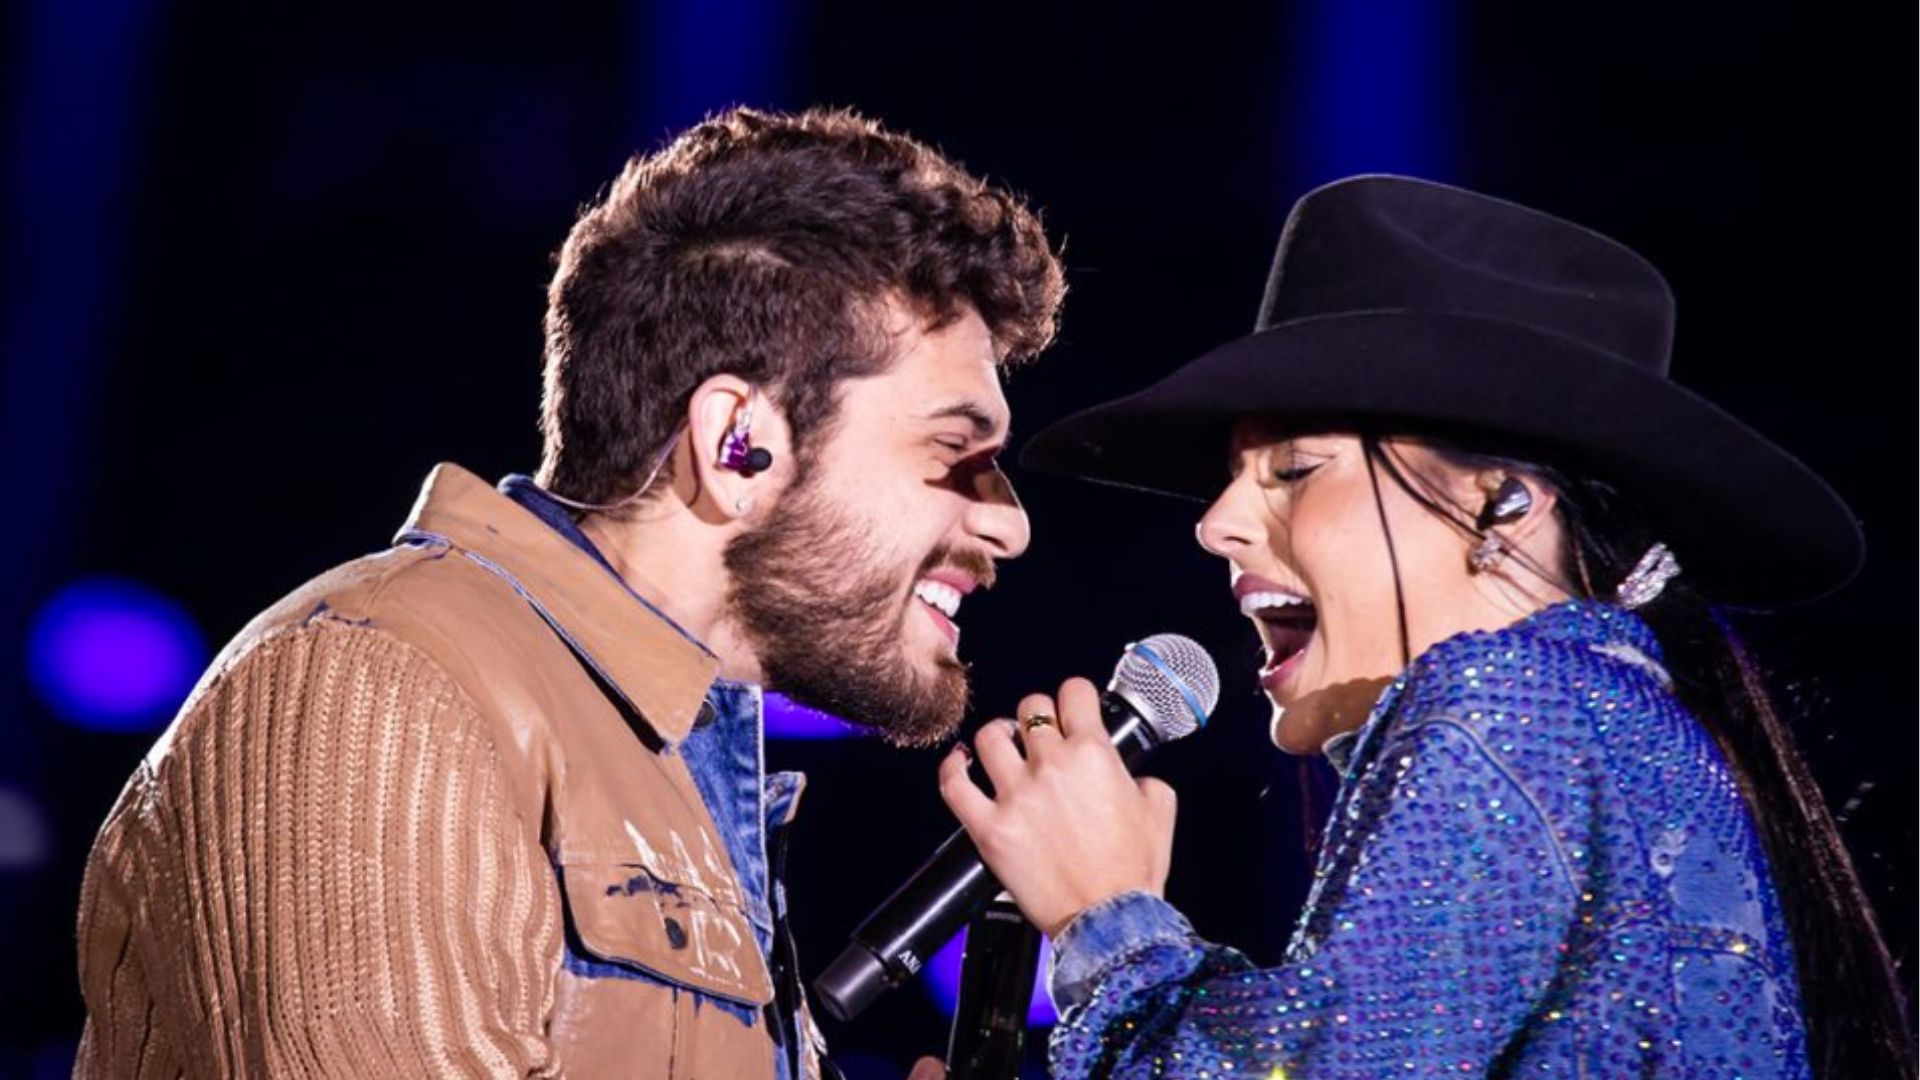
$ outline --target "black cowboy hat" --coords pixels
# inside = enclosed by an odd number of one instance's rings
[[[1800,461],[1716,407],[1667,378],[1675,304],[1665,280],[1646,259],[1602,235],[1545,214],[1467,191],[1404,177],[1362,175],[1320,187],[1297,202],[1283,230],[1255,333],[1208,352],[1147,389],[1070,416],[1031,438],[1022,463],[1040,470],[1207,500],[1225,487],[1229,430],[1235,418],[1257,415],[1360,423],[1382,433],[1436,428],[1482,433],[1609,481],[1635,498],[1688,573],[1720,604],[1767,607],[1809,600],[1844,585],[1860,567],[1864,545],[1855,518],[1835,492]]]

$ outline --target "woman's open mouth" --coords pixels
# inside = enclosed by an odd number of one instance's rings
[[[1317,612],[1310,599],[1302,594],[1263,582],[1242,578],[1236,587],[1241,612],[1254,621],[1266,651],[1266,659],[1259,673],[1260,686],[1270,694],[1278,691],[1297,668],[1310,643],[1317,625]]]

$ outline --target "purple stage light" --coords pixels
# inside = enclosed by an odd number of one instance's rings
[[[950,1016],[956,1007],[959,991],[966,933],[962,932],[932,957],[924,968],[925,984],[930,994],[943,1012]],[[1051,949],[1050,939],[1043,938],[1038,967],[1026,1023],[1031,1027],[1055,1024],[1057,1017],[1046,984],[1046,973],[1050,965]]]
[[[809,740],[847,738],[858,735],[857,728],[829,714],[804,706],[778,693],[766,692],[763,696],[764,722],[767,738],[774,739]]]
[[[107,731],[138,731],[164,724],[183,701],[208,659],[205,643],[191,616],[181,606],[144,585],[117,579],[90,579],[71,584],[50,598],[37,615],[28,640],[29,676],[41,698],[60,718],[81,727]]]
[[[44,813],[30,797],[15,789],[0,787],[0,871],[15,871],[35,868],[46,862],[52,850],[52,834]]]

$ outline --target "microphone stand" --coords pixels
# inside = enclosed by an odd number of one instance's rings
[[[949,1080],[1016,1080],[1021,1062],[1021,1053],[1038,965],[1042,934],[1025,919],[1009,895],[1003,892],[967,926],[959,990],[946,1059]]]

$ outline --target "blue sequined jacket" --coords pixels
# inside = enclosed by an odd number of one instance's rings
[[[1175,908],[1142,892],[1123,895],[1081,914],[1056,941],[1051,988],[1063,1016],[1049,1047],[1055,1076],[1371,1078],[1516,1076],[1805,1078],[1809,1072],[1792,950],[1773,883],[1746,804],[1717,744],[1674,698],[1653,635],[1637,617],[1611,606],[1577,601],[1555,606],[1501,631],[1464,634],[1431,647],[1387,690],[1351,746],[1308,901],[1282,967],[1257,970],[1237,952],[1201,941]]]

